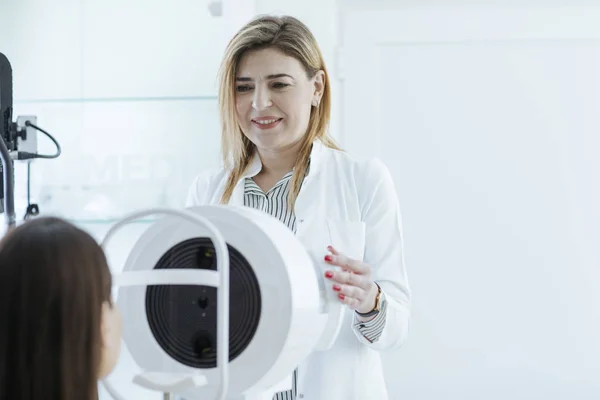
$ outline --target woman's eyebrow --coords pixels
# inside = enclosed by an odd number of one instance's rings
[[[269,79],[274,79],[284,77],[288,77],[292,79],[294,79],[291,75],[283,73],[280,73],[276,74],[272,74],[267,76],[266,78]],[[248,77],[245,77],[241,76],[243,77],[238,77],[237,76],[236,81],[241,82],[249,82],[253,81],[253,79]]]
[[[274,79],[284,77],[288,77],[292,79],[294,79],[291,75],[283,73],[278,73],[280,74],[275,74],[269,75],[268,74],[267,79]]]

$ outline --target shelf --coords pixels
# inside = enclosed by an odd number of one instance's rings
[[[14,99],[14,105],[25,104],[58,104],[101,103],[121,102],[122,103],[147,102],[160,102],[183,101],[216,101],[218,96],[165,96],[163,97],[117,97],[95,98],[67,98],[45,99]]]

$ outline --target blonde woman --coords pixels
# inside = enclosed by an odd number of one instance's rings
[[[225,52],[219,80],[219,98],[224,169],[199,174],[188,193],[187,206],[210,204],[232,204],[249,206],[268,212],[290,228],[309,250],[319,252],[332,267],[324,277],[333,281],[338,300],[347,306],[346,322],[333,348],[325,352],[316,352],[294,371],[292,391],[275,394],[277,400],[300,398],[306,400],[384,400],[388,398],[380,355],[402,346],[407,335],[410,311],[410,292],[404,267],[400,210],[392,179],[386,167],[379,160],[357,161],[338,147],[328,133],[331,105],[331,93],[327,70],[315,38],[304,24],[292,17],[261,16],[250,22],[233,37]]]

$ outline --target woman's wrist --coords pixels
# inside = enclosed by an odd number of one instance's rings
[[[365,307],[356,309],[357,314],[366,314],[371,312],[375,310],[378,304],[378,297],[380,292],[380,288],[374,281],[368,295],[369,300],[365,303]]]

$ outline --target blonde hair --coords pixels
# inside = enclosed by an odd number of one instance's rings
[[[221,144],[222,156],[225,167],[230,173],[220,202],[224,204],[229,202],[235,186],[248,167],[253,156],[255,146],[242,132],[236,117],[235,98],[236,94],[235,85],[238,65],[243,55],[248,51],[269,48],[277,49],[284,54],[295,58],[303,65],[310,79],[320,70],[324,71],[324,90],[319,105],[311,108],[309,123],[295,164],[291,182],[291,188],[288,204],[293,208],[309,164],[312,143],[318,138],[325,146],[339,150],[338,146],[328,133],[331,109],[331,90],[324,60],[316,40],[308,28],[296,18],[289,16],[275,16],[263,15],[254,19],[241,28],[228,44],[220,69],[218,82],[219,90],[219,104],[221,128]]]

